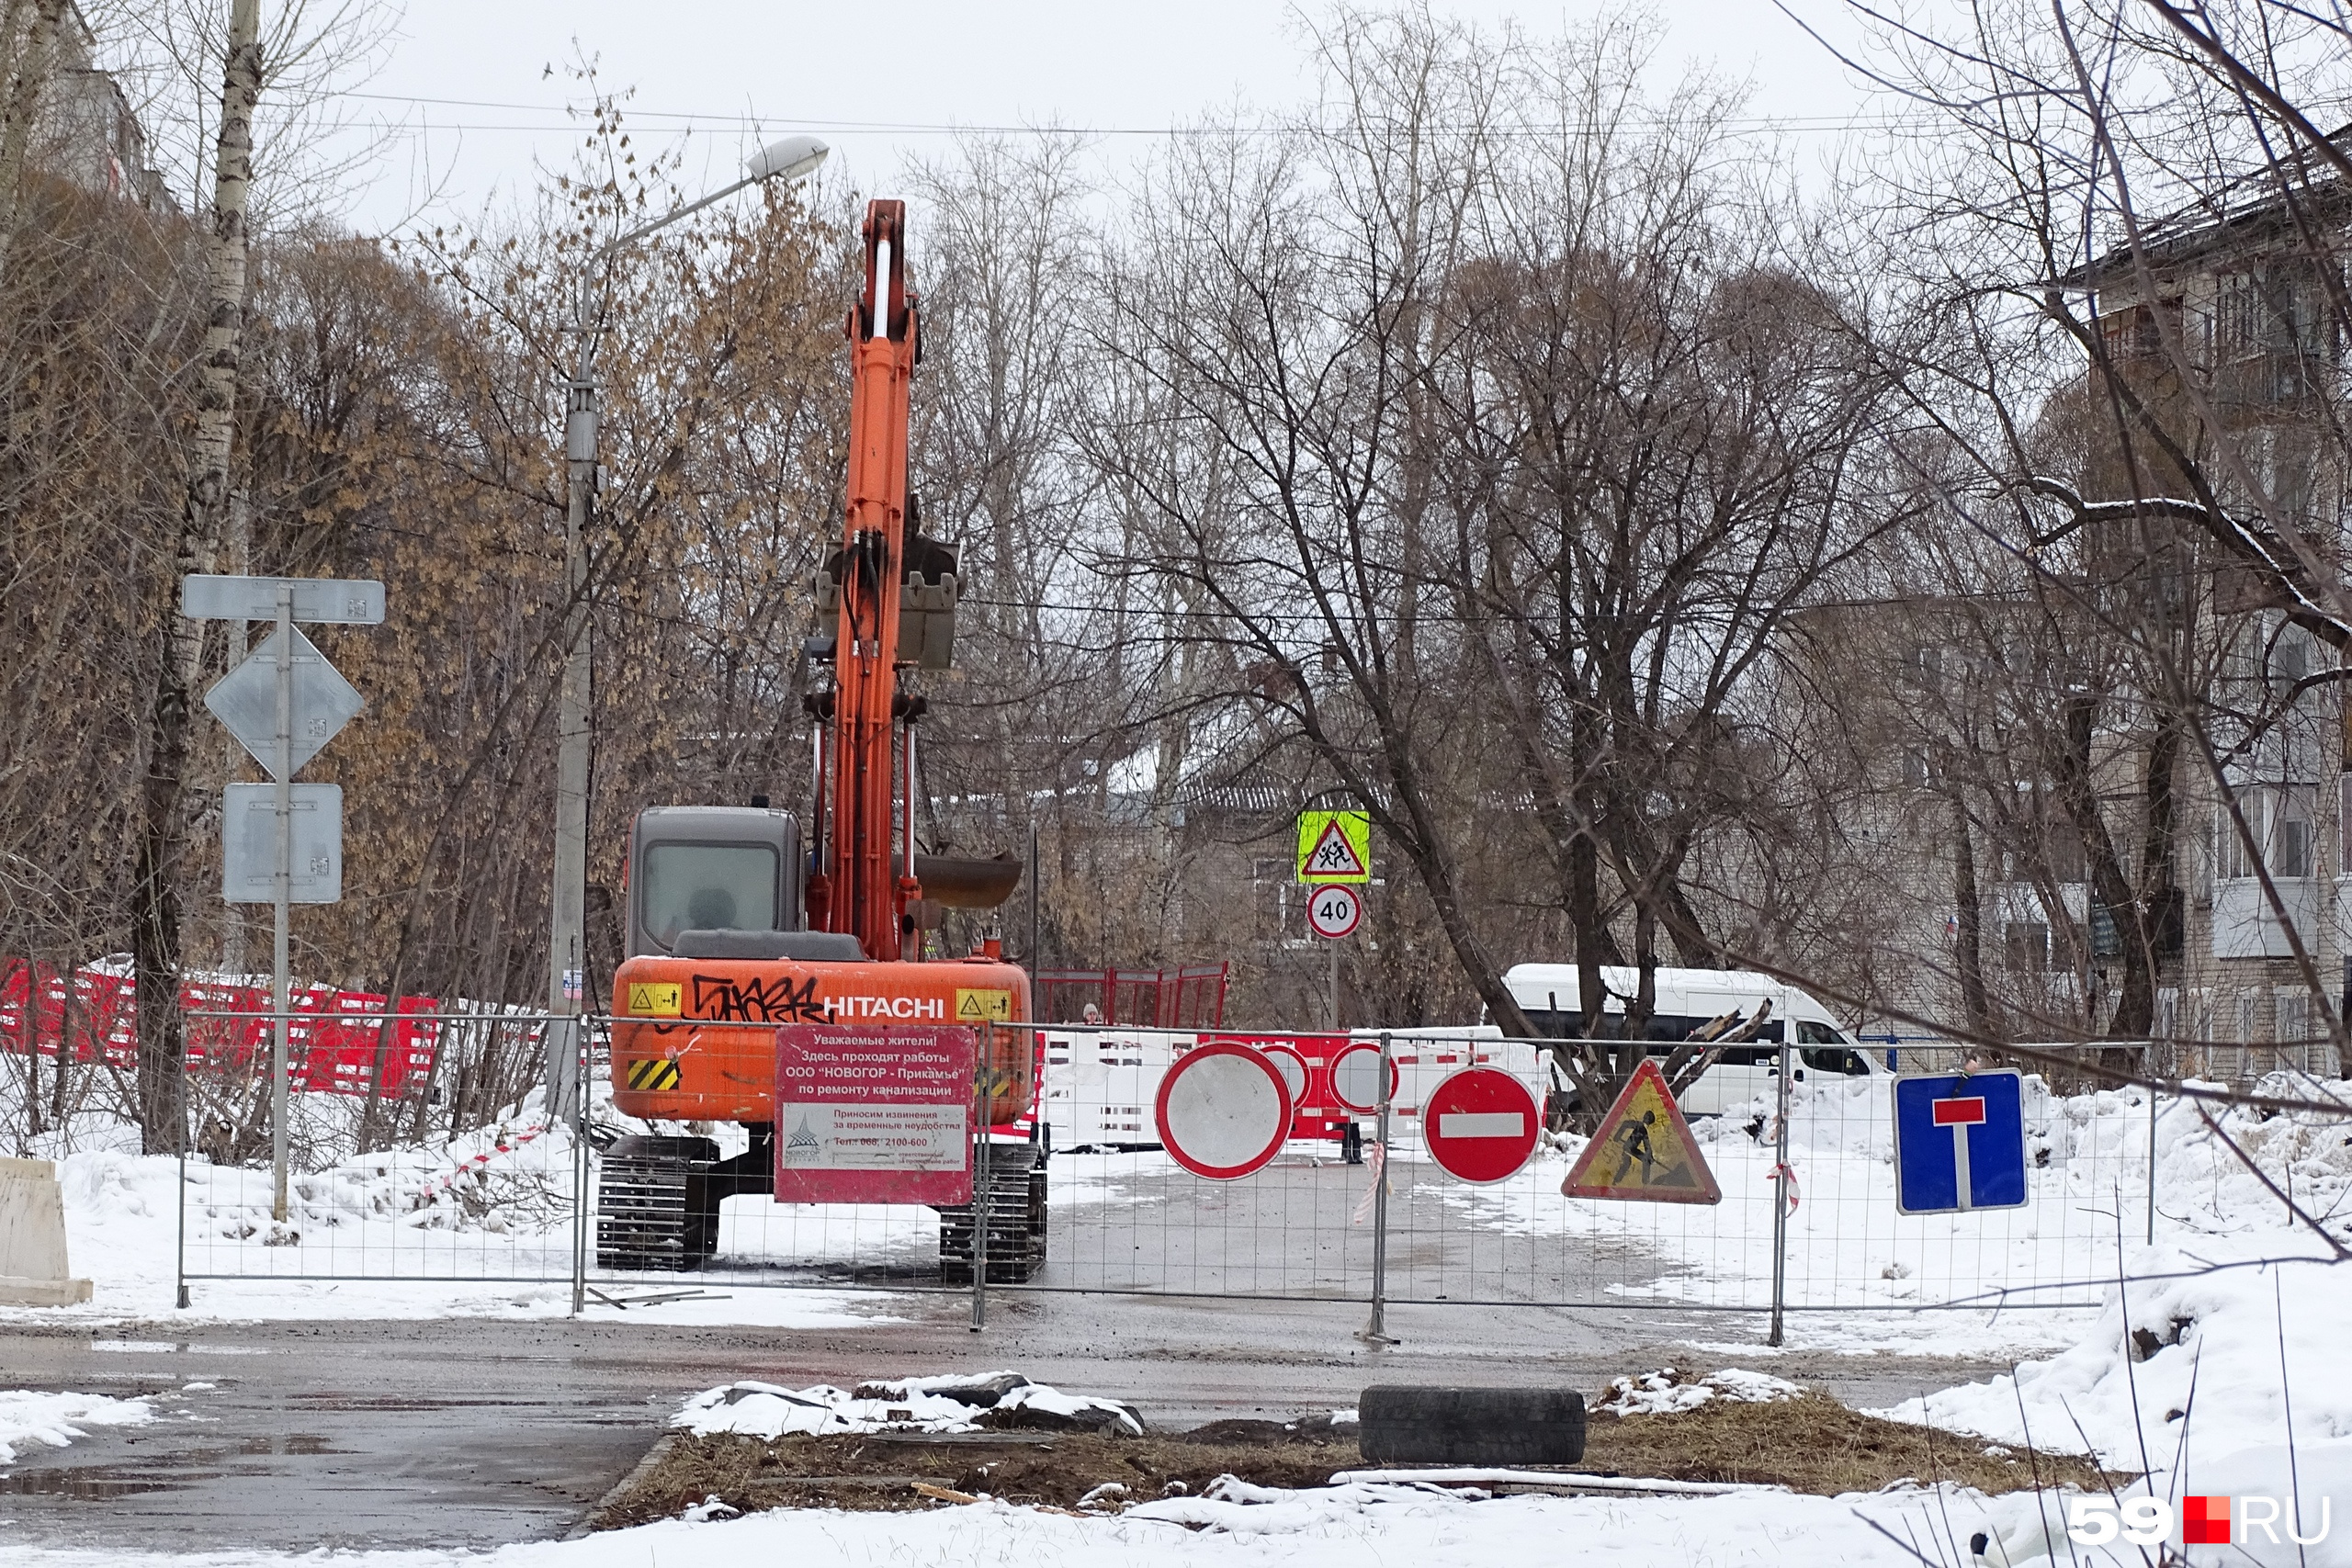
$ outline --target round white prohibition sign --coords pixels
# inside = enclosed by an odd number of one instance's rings
[[[1359,1042],[1343,1048],[1332,1060],[1329,1075],[1332,1096],[1347,1111],[1360,1114],[1376,1113],[1381,1094],[1380,1083],[1381,1053],[1377,1046]],[[1393,1061],[1388,1067],[1388,1089],[1392,1100],[1401,1075]]]
[[[1162,1079],[1155,1108],[1156,1125],[1163,1146],[1179,1165],[1194,1175],[1227,1181],[1252,1174],[1271,1161],[1283,1146],[1293,1122],[1294,1103],[1281,1070],[1261,1052],[1233,1043],[1211,1043],[1189,1051]]]
[[[1352,886],[1338,884],[1317,886],[1308,901],[1307,915],[1309,927],[1317,936],[1337,941],[1351,935],[1359,926],[1363,913],[1363,900]]]
[[[1272,1043],[1259,1048],[1281,1074],[1295,1107],[1303,1105],[1309,1077],[1304,1058],[1296,1050],[1285,1044]]]
[[[1433,1161],[1449,1175],[1470,1185],[1485,1185],[1505,1180],[1521,1169],[1536,1146],[1543,1114],[1532,1093],[1515,1076],[1492,1066],[1472,1066],[1449,1074],[1426,1098],[1423,1107],[1423,1138]]]

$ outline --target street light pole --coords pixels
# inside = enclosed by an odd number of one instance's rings
[[[794,183],[812,174],[830,152],[823,141],[804,134],[765,147],[746,164],[745,177],[606,243],[590,256],[575,298],[571,329],[579,340],[574,367],[568,388],[565,440],[568,482],[564,584],[565,658],[559,694],[554,860],[551,893],[548,1012],[545,1065],[546,1109],[550,1120],[571,1121],[578,1107],[581,1054],[577,1020],[586,1004],[584,915],[590,779],[591,628],[587,535],[596,474],[599,412],[594,355],[600,326],[591,312],[591,293],[599,270],[618,252],[751,186],[779,177]]]

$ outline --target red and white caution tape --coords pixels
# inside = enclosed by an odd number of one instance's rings
[[[421,1191],[417,1200],[420,1204],[433,1202],[461,1177],[481,1172],[494,1156],[518,1148],[549,1131],[548,1124],[543,1123],[503,1137],[491,1148],[463,1161]]]
[[[1364,1145],[1367,1151],[1366,1160],[1370,1180],[1351,1216],[1351,1224],[1362,1225],[1371,1213],[1378,1191],[1385,1179],[1385,1145],[1375,1141]]]

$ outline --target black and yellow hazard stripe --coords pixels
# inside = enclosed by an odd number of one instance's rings
[[[681,1081],[681,1069],[677,1061],[663,1059],[640,1059],[627,1064],[626,1079],[628,1089],[634,1091],[652,1092],[677,1089]]]

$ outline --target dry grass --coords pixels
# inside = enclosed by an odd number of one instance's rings
[[[1677,1415],[1618,1416],[1600,1412],[1589,1416],[1584,1469],[1607,1473],[1687,1481],[1779,1483],[1797,1491],[1828,1495],[1874,1490],[1896,1481],[1954,1482],[1994,1495],[2033,1486],[2038,1470],[2041,1483],[2103,1487],[2110,1478],[2082,1458],[2001,1449],[1979,1438],[1865,1416],[1816,1391],[1770,1404],[1715,1399]]]
[[[1197,1494],[1224,1473],[1268,1486],[1323,1485],[1334,1472],[1362,1467],[1351,1429],[1319,1422],[1224,1421],[1187,1433],[1137,1438],[1069,1434],[1023,1441],[1011,1435],[946,1442],[876,1437],[758,1438],[677,1435],[662,1460],[594,1522],[601,1530],[668,1517],[713,1495],[744,1512],[780,1506],[901,1511],[944,1505],[916,1486],[1069,1509],[1105,1483],[1127,1488],[1118,1502],[1138,1502],[1182,1492]],[[1768,1404],[1713,1400],[1692,1411],[1665,1416],[1592,1416],[1582,1472],[1705,1482],[1776,1483],[1820,1495],[1874,1490],[1900,1480],[1952,1481],[1994,1494],[2041,1483],[2103,1487],[2110,1479],[2081,1459],[1988,1451],[1984,1439],[1866,1416],[1812,1391],[1799,1398]]]

